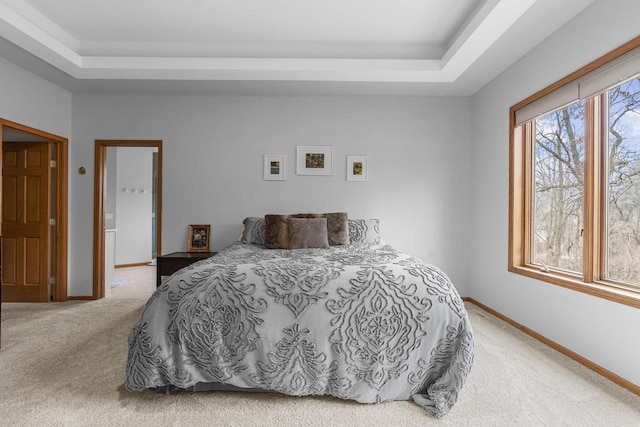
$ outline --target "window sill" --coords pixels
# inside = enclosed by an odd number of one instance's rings
[[[640,292],[609,285],[602,283],[589,283],[554,272],[545,272],[535,268],[519,266],[513,266],[509,268],[510,272],[556,285],[622,304],[640,309]]]

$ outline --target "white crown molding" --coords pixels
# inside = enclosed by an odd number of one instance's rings
[[[453,82],[466,70],[538,0],[486,0],[467,21],[451,45],[441,57],[436,59],[357,59],[236,57],[130,56],[116,53],[123,43],[111,45],[106,42],[99,43],[103,49],[114,54],[107,56],[80,55],[90,44],[78,40],[22,0],[5,0],[0,5],[0,35],[18,46],[77,79],[220,80],[351,82],[401,82],[410,83]],[[144,46],[128,44],[130,51],[144,52]]]

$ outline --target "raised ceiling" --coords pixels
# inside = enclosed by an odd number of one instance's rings
[[[592,0],[234,0],[0,0],[0,55],[73,91],[102,90],[173,90],[178,91],[259,89],[263,87],[336,93],[470,94],[475,92],[510,64],[590,4]]]

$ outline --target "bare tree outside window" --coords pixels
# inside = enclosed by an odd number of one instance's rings
[[[534,153],[535,157],[534,208],[532,248],[532,262],[545,267],[551,267],[576,272],[582,272],[583,243],[584,160],[584,103],[577,102],[540,117],[536,120]]]
[[[608,91],[608,192],[607,237],[606,278],[640,285],[640,77],[627,82]]]
[[[510,130],[509,163],[509,247],[508,270],[513,273],[640,309],[640,36],[633,40],[512,106],[509,111]]]
[[[581,273],[583,269],[584,165],[585,142],[584,133],[584,102],[576,102],[535,119],[535,165],[532,250],[532,263],[547,267]],[[605,278],[640,285],[640,78],[636,78],[608,91],[607,196]]]

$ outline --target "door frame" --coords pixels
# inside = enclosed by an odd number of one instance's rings
[[[52,239],[54,251],[53,270],[55,281],[53,288],[53,302],[63,302],[68,300],[68,288],[67,284],[68,278],[68,206],[68,139],[57,135],[14,122],[0,118],[0,144],[2,140],[2,129],[5,127],[37,136],[52,142],[57,166],[53,169],[54,183],[53,212],[56,222],[52,234]],[[0,199],[0,236],[2,223],[1,218],[2,208]],[[2,160],[0,155],[0,168]]]
[[[93,290],[92,299],[100,299],[105,297],[105,239],[104,235],[105,221],[104,215],[105,211],[107,181],[106,171],[107,147],[146,147],[158,149],[158,173],[156,209],[156,245],[158,257],[161,253],[162,207],[162,140],[95,140],[94,192],[94,226],[93,235],[94,239],[93,256]]]

